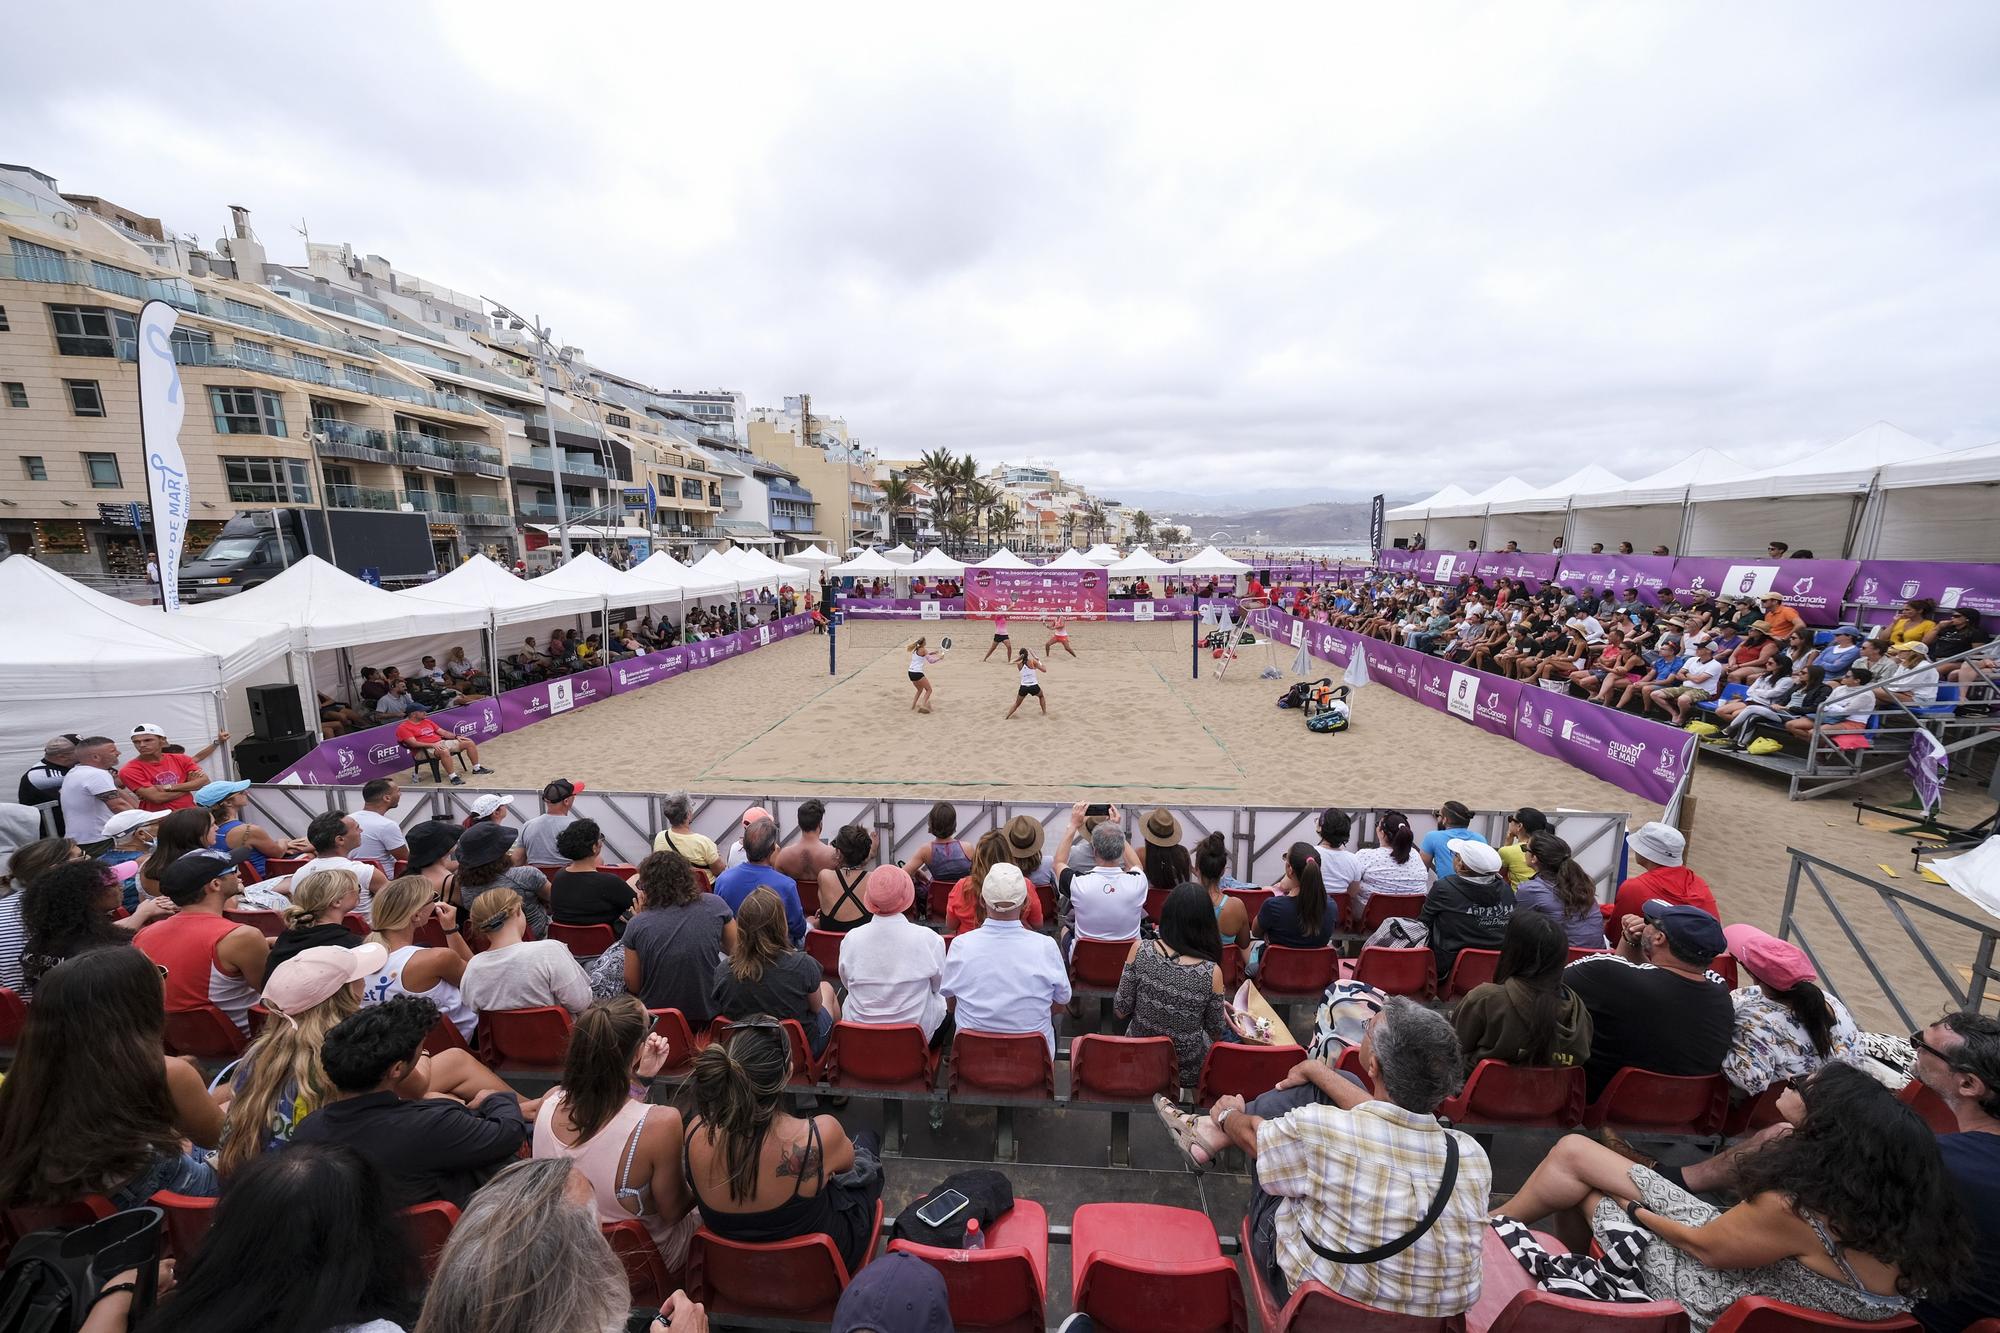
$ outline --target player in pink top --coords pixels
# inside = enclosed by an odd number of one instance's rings
[[[1070,643],[1066,619],[1061,613],[1049,617],[1050,636],[1044,646],[1044,652],[1049,653],[1054,646],[1061,646],[1073,659],[1076,655]]]
[[[1009,664],[1011,650],[1008,629],[1008,612],[1010,603],[1003,601],[996,608],[994,616],[994,628],[992,644],[982,661],[989,660],[995,651],[1001,651],[1002,655],[1003,665]]]

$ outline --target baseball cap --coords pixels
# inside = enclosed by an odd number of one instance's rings
[[[133,737],[144,735],[165,738],[167,734],[158,724],[142,722],[134,726],[131,733]]]
[[[464,831],[458,824],[442,820],[427,820],[413,826],[406,832],[405,839],[408,850],[407,869],[411,874],[426,868],[447,857],[459,842]]]
[[[1723,933],[1729,952],[1752,978],[1779,991],[1790,991],[1801,982],[1816,980],[1816,971],[1802,949],[1743,922],[1724,926]]]
[[[253,784],[247,780],[216,780],[206,784],[194,792],[194,801],[198,806],[211,807],[227,798],[250,788]]]
[[[195,849],[184,854],[169,864],[158,878],[162,891],[176,901],[220,876],[233,872],[240,859],[236,856],[208,849]]]
[[[1498,873],[1502,867],[1502,860],[1497,850],[1481,840],[1461,838],[1448,840],[1447,847],[1454,859],[1454,867],[1477,874],[1489,875]]]
[[[339,945],[318,946],[302,950],[275,968],[264,984],[262,997],[268,1006],[283,1014],[296,1017],[338,993],[343,987],[383,969],[388,957],[385,945],[366,941],[351,948]]]
[[[488,793],[476,797],[471,804],[471,812],[476,818],[484,819],[490,816],[496,811],[513,803],[512,795]]]
[[[772,817],[768,810],[760,806],[755,806],[746,811],[742,818],[742,824],[745,828],[759,821],[772,821]]]
[[[576,793],[585,790],[585,783],[564,778],[559,778],[545,785],[541,792],[541,796],[544,802],[553,804],[568,800]]]
[[[1856,626],[1851,624],[1843,624],[1834,628],[1831,633],[1836,636],[1843,635],[1858,639],[1862,637],[1860,629]]]
[[[1676,952],[1683,955],[1711,958],[1728,950],[1728,940],[1716,919],[1698,907],[1656,899],[1646,902],[1642,909],[1643,918],[1662,932]]]
[[[1025,904],[1028,892],[1026,881],[1020,869],[1008,861],[991,867],[981,885],[981,895],[988,908],[996,910],[1010,910]]]
[[[1628,845],[1633,852],[1658,865],[1667,866],[1681,866],[1685,851],[1685,838],[1678,830],[1662,822],[1654,821],[1643,825],[1628,836]]]
[[[943,1277],[934,1267],[912,1254],[891,1253],[865,1265],[847,1285],[836,1308],[832,1323],[833,1333],[951,1333],[955,1327],[950,1315],[948,1292]]]
[[[882,865],[870,872],[864,884],[863,901],[870,912],[877,915],[894,915],[907,911],[914,902],[914,888],[912,879],[905,870],[895,865]]]
[[[519,833],[514,828],[489,822],[480,822],[462,833],[457,844],[457,858],[461,866],[467,868],[492,863],[504,857],[517,839]]]
[[[1896,653],[1912,653],[1920,657],[1928,658],[1930,654],[1929,646],[1921,641],[1909,641],[1893,645],[1890,651]]]
[[[115,840],[123,837],[137,828],[163,820],[170,812],[166,810],[149,811],[135,809],[117,812],[105,820],[101,836]]]

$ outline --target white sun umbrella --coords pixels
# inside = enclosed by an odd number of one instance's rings
[[[1034,567],[1003,545],[987,558],[969,567],[992,569],[1025,570]]]
[[[907,567],[908,573],[956,577],[962,575],[966,567],[965,563],[949,557],[939,548],[933,548]]]
[[[1106,573],[1114,577],[1137,577],[1170,574],[1176,571],[1176,567],[1154,556],[1143,547],[1136,547],[1132,553],[1107,567]]]
[[[1101,567],[1084,553],[1072,549],[1067,549],[1059,556],[1044,568],[1066,570],[1095,570]]]
[[[785,562],[792,565],[813,568],[818,568],[838,563],[838,557],[830,554],[815,544],[801,551],[793,553],[785,557]]]
[[[1109,544],[1099,542],[1082,555],[1082,559],[1092,565],[1101,566],[1115,565],[1122,557],[1116,547]],[[1144,551],[1143,547],[1135,548],[1135,554]]]

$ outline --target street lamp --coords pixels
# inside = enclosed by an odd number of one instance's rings
[[[536,320],[528,320],[491,298],[483,298],[497,312],[516,327],[530,333],[537,345],[537,367],[545,409],[545,424],[551,467],[560,552],[564,563],[570,559],[571,551],[562,474],[562,452],[557,440],[551,388],[559,355],[550,337],[550,331]]]

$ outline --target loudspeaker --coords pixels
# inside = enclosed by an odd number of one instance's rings
[[[236,770],[241,777],[254,782],[266,782],[310,753],[315,743],[312,736],[302,733],[275,737],[254,736],[238,742],[232,748]]]
[[[304,732],[306,728],[298,688],[290,684],[252,685],[247,689],[253,734],[265,738],[291,737]]]

